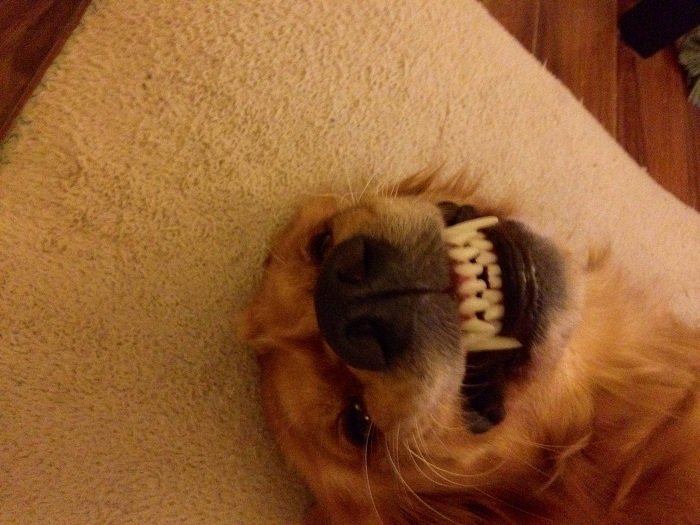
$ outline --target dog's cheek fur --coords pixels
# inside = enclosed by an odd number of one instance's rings
[[[334,519],[328,523],[343,523],[339,516],[345,516],[348,523],[362,523],[365,515],[367,523],[371,523],[373,510],[370,504],[363,469],[363,451],[345,441],[339,431],[338,417],[347,402],[345,394],[359,389],[355,380],[343,363],[324,350],[319,343],[300,346],[285,343],[258,354],[261,371],[261,395],[268,426],[285,456],[310,487],[320,503],[312,515],[314,520]],[[381,492],[379,483],[372,487]]]
[[[275,341],[287,339],[302,340],[312,338],[317,334],[318,329],[313,306],[313,298],[309,290],[313,277],[307,268],[292,269],[273,273],[263,282],[262,289],[242,313],[239,320],[239,334],[243,340],[258,348],[264,348],[273,345]]]

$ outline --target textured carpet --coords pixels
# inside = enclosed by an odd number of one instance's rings
[[[421,2],[196,0],[174,3],[139,0],[96,0],[24,113],[13,137],[3,147],[0,183],[0,523],[280,523],[296,521],[308,499],[297,479],[284,465],[265,430],[257,397],[257,371],[252,353],[236,341],[231,320],[259,277],[268,237],[301,197],[330,185],[342,193],[369,177],[396,179],[433,164],[485,178],[481,192],[491,198],[516,197],[525,215],[576,245],[608,241],[633,278],[657,290],[659,301],[671,300],[681,316],[698,323],[700,299],[700,221],[697,214],[663,191],[633,163],[582,107],[474,1]]]

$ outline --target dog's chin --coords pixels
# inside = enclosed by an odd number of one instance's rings
[[[505,398],[508,385],[524,375],[531,364],[533,351],[539,347],[547,337],[553,317],[564,307],[567,295],[563,258],[553,244],[532,232],[521,223],[513,221],[490,221],[486,218],[476,216],[472,207],[460,214],[463,220],[448,222],[443,235],[453,267],[456,295],[460,317],[461,343],[466,353],[466,370],[461,389],[464,411],[469,429],[475,433],[484,433],[505,418]]]

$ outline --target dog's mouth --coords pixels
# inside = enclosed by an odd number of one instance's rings
[[[564,287],[560,256],[550,243],[533,234],[522,225],[513,221],[502,221],[492,216],[478,216],[472,207],[453,208],[452,218],[448,220],[442,234],[453,271],[454,293],[457,300],[460,319],[460,343],[467,356],[467,366],[462,388],[470,428],[475,432],[483,432],[502,420],[505,415],[504,402],[504,391],[509,381],[522,372],[530,359],[532,347],[545,335],[552,310],[559,307],[563,301]],[[443,203],[441,207],[454,206],[450,203]]]
[[[536,330],[538,282],[535,267],[527,251],[510,236],[506,228],[497,229],[498,219],[492,215],[469,220],[447,228],[443,231],[442,236],[448,247],[448,254],[452,263],[455,295],[458,301],[460,318],[461,344],[467,351],[476,352],[521,349],[529,346]]]

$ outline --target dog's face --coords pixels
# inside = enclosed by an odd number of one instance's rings
[[[552,475],[546,464],[547,447],[571,447],[587,410],[576,405],[575,383],[567,379],[569,333],[579,317],[580,272],[554,244],[505,214],[475,206],[450,191],[426,193],[424,187],[409,184],[396,196],[365,196],[354,204],[335,197],[312,198],[274,242],[262,285],[245,313],[242,334],[257,350],[262,371],[263,398],[269,423],[281,448],[309,483],[323,508],[323,519],[352,523],[459,522],[497,517],[501,499],[546,484]]]

